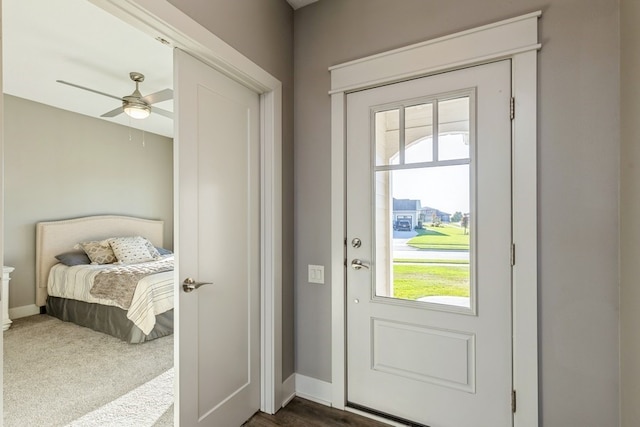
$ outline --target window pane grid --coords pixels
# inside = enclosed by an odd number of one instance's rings
[[[470,164],[469,147],[469,134],[470,96],[466,94],[461,96],[438,98],[415,104],[390,106],[374,112],[374,129],[376,145],[374,166],[375,170],[407,169],[407,165],[414,165],[418,167],[436,167],[448,164],[449,161],[457,161],[449,164]]]

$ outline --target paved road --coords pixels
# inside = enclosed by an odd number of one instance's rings
[[[413,237],[417,236],[417,232],[413,230],[409,231],[402,231],[394,230],[393,233],[393,237],[394,241],[397,239],[403,239],[407,240]]]
[[[427,249],[419,249],[411,247],[406,244],[408,240],[418,234],[414,231],[394,231],[393,246],[393,254],[394,258],[409,259],[426,259],[449,260],[469,260],[469,251],[442,251]]]
[[[412,248],[409,250],[396,250],[394,245],[393,258],[408,259],[426,259],[449,260],[469,260],[469,252],[465,251],[448,251],[426,250],[419,250]]]

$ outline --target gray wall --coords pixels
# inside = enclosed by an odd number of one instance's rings
[[[621,286],[620,290],[621,312],[620,340],[621,344],[621,426],[626,427],[640,426],[640,363],[640,335],[637,330],[640,323],[640,270],[640,220],[640,170],[638,166],[640,162],[640,129],[637,124],[640,113],[640,35],[640,0],[621,0],[621,165],[620,208]]]
[[[283,279],[283,380],[294,373],[293,257],[293,113],[293,11],[285,0],[168,0],[174,5],[282,82],[283,86],[283,153],[282,157],[283,199],[283,257],[282,261]]]
[[[121,214],[165,220],[165,246],[171,248],[173,240],[173,198],[172,139],[146,132],[142,146],[142,132],[101,120],[69,112],[5,94],[4,136],[5,194],[4,222],[5,226],[5,264],[15,267],[10,285],[9,306],[13,308],[35,304],[35,222],[99,214]]]
[[[329,66],[358,58],[541,9],[540,40],[545,44],[539,55],[539,313],[541,426],[614,426],[618,424],[618,295],[619,64],[618,7],[617,0],[459,0],[439,1],[409,0],[323,0],[296,11],[294,16],[295,124],[295,235],[296,372],[325,381],[331,381],[330,283],[310,286],[306,279],[308,263],[326,265],[325,276],[330,279],[330,131]]]

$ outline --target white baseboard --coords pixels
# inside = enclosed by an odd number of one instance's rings
[[[294,373],[289,376],[282,384],[281,395],[283,398],[281,407],[286,406],[296,395],[296,388],[295,384],[296,374]]]
[[[33,315],[40,314],[40,307],[34,304],[24,306],[12,308],[9,309],[9,316],[11,319],[15,319],[19,318],[26,317]]]
[[[309,377],[299,374],[295,374],[295,390],[297,396],[331,407],[332,405],[332,384],[324,381]]]

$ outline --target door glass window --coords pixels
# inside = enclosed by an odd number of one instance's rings
[[[400,118],[400,109],[394,109],[387,111],[380,111],[375,113],[375,165],[382,165],[399,164],[400,160],[398,154],[400,151],[400,130],[399,126]]]
[[[398,132],[398,152],[387,151],[391,156],[381,162],[377,155],[374,175],[375,209],[375,296],[380,297],[467,308],[471,308],[473,291],[473,205],[472,158],[470,126],[470,94],[453,99],[435,100],[397,109],[398,128],[405,132]],[[376,123],[380,114],[376,113]]]
[[[405,163],[413,163],[428,162],[433,160],[433,103],[423,103],[421,104],[405,108],[404,120],[405,154]]]
[[[438,102],[438,160],[465,159],[469,157],[469,97],[463,97],[454,99]]]

